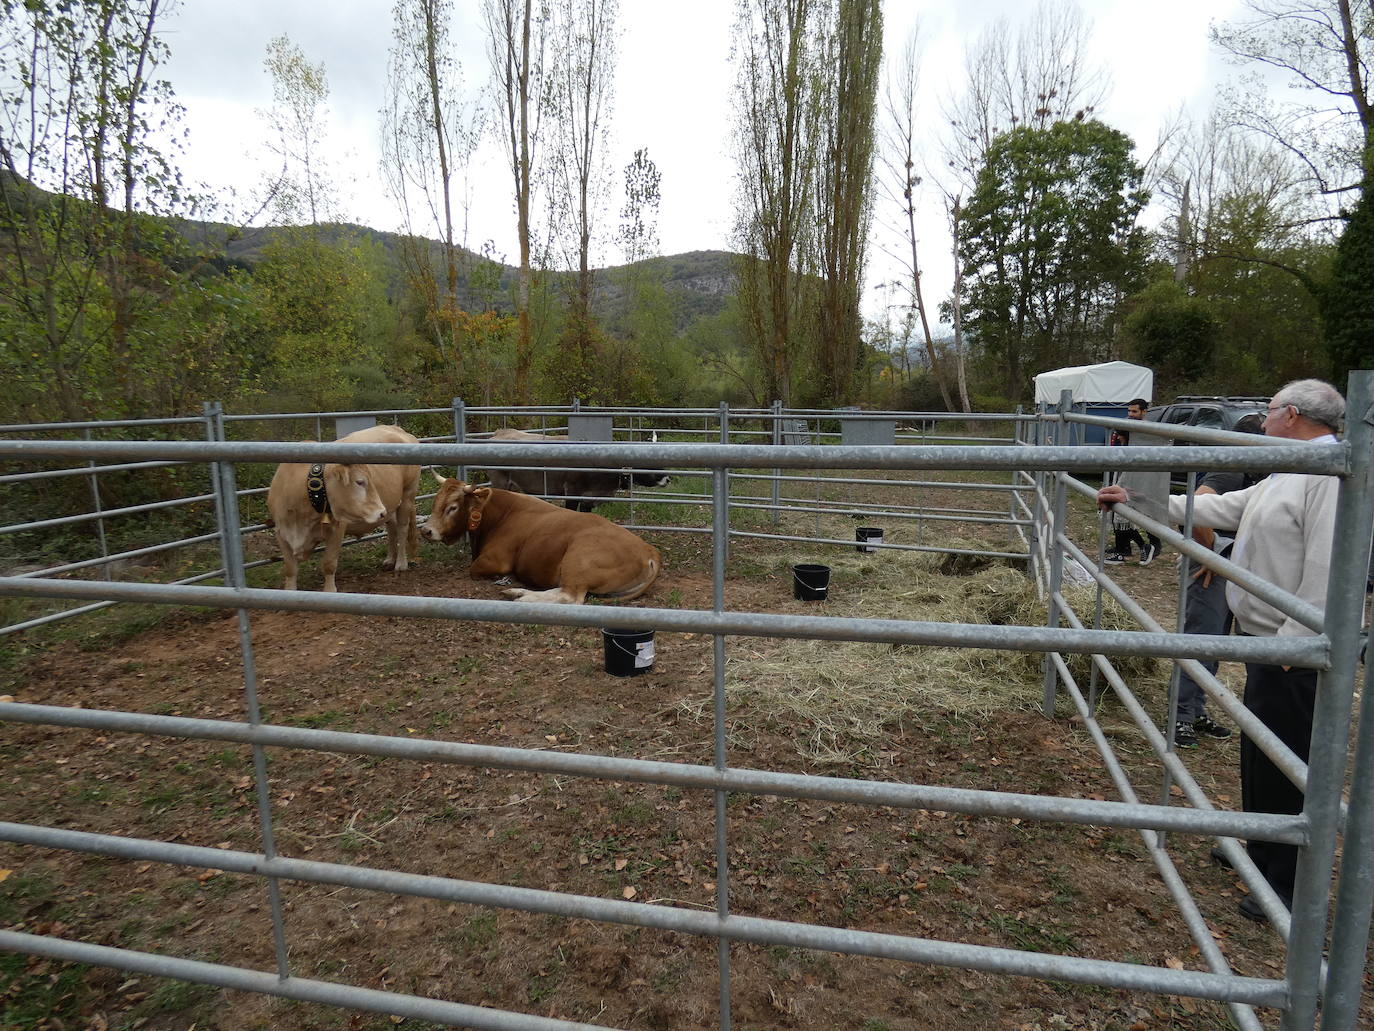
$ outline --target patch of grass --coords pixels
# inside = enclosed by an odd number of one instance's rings
[[[526,994],[530,1004],[538,1004],[556,992],[561,983],[566,965],[560,953],[530,978],[526,988]]]
[[[1105,838],[1102,845],[1103,851],[1110,854],[1139,859],[1141,854],[1138,848],[1127,839],[1120,835],[1112,834]]]
[[[471,917],[459,928],[457,933],[460,941],[469,948],[476,949],[483,948],[491,944],[495,940],[497,933],[497,917],[495,913],[489,912],[482,912]]]
[[[1027,920],[1002,914],[993,914],[988,921],[991,929],[1005,937],[1017,947],[1025,951],[1046,952],[1063,952],[1073,949],[1075,944],[1072,934],[1051,926],[1042,926]]]
[[[619,826],[630,826],[639,827],[646,826],[654,821],[654,809],[646,802],[632,802],[612,810],[610,815],[612,822]]]
[[[0,998],[4,1003],[0,1013],[0,1031],[25,1031],[38,1028],[84,1026],[81,1014],[89,993],[84,980],[88,968],[82,965],[59,964],[55,973],[48,961],[40,962],[30,971],[28,955],[17,953],[0,953]]]
[[[19,922],[24,913],[53,901],[56,891],[53,879],[43,872],[16,874],[4,882],[0,882],[0,925],[9,925]]]
[[[141,1015],[162,1014],[187,1014],[194,1011],[204,1010],[208,1013],[220,990],[215,986],[192,982],[173,980],[165,980],[159,984],[137,1008]]]
[[[317,713],[305,714],[289,718],[284,721],[284,725],[315,729],[321,729],[344,722],[349,718],[349,714],[331,710]]]

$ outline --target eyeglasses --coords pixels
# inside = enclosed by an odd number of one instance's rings
[[[1292,408],[1295,415],[1301,414],[1300,410],[1297,406],[1290,403],[1284,403],[1277,405],[1273,405],[1267,406],[1266,411],[1270,413],[1286,408]]]

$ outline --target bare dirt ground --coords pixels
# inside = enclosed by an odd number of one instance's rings
[[[1130,832],[738,795],[728,802],[731,909],[739,914],[1131,962],[1198,968],[1202,965],[1138,838]],[[712,762],[710,638],[659,632],[655,669],[632,680],[607,676],[595,630],[260,612],[251,617],[264,720],[276,724],[703,764]],[[277,845],[282,855],[712,911],[716,897],[712,796],[705,792],[364,757],[277,751],[268,758]],[[282,884],[291,968],[298,975],[622,1028],[694,1030],[718,1026],[716,942],[677,934],[288,882]],[[1231,1025],[1220,1004],[775,947],[733,946],[732,1014],[736,1028],[969,1029],[1221,1029]],[[0,731],[2,819],[214,847],[260,851],[248,748],[7,724]],[[275,969],[263,883],[222,873],[0,845],[0,927],[267,970]],[[884,725],[880,742],[847,767],[808,759],[805,720],[762,717],[731,703],[730,758],[732,766],[1086,797],[1117,797],[1088,739],[1062,705],[1058,719],[1038,713],[1040,683],[1031,663],[1000,709],[977,715],[919,704]],[[237,621],[230,612],[178,612],[140,633],[32,646],[3,673],[0,690],[26,702],[237,720],[244,715]],[[0,954],[0,1028],[294,1029],[424,1027],[428,1024]],[[1207,862],[1208,841],[1173,835],[1170,847],[1235,971],[1252,976],[1281,976],[1278,935],[1236,915],[1237,879]],[[339,574],[341,590],[491,599],[498,589],[465,577],[466,555],[430,548],[421,566],[398,576],[374,571],[382,549],[364,545]],[[826,608],[791,600],[786,563],[827,554],[804,545],[743,541],[731,551],[727,608],[810,613]],[[709,542],[661,535],[668,572],[638,605],[710,608]],[[1218,804],[1239,805],[1236,741],[1206,742],[1187,761]],[[1159,797],[1158,775],[1118,706],[1103,714],[1144,799]],[[1153,566],[1118,572],[1162,614],[1173,604],[1175,571],[1169,554]],[[837,565],[833,596],[863,587],[864,564]],[[767,641],[731,639],[726,654],[769,648]],[[1164,676],[1140,693],[1158,709]]]

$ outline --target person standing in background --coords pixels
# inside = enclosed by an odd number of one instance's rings
[[[1103,558],[1107,565],[1122,564],[1130,558],[1132,542],[1140,548],[1139,565],[1148,566],[1160,552],[1161,544],[1160,539],[1151,534],[1147,540],[1134,525],[1113,517],[1113,548]],[[1115,482],[1122,484],[1129,490],[1142,491],[1151,494],[1160,493],[1157,489],[1159,474],[1154,472],[1142,473],[1124,472],[1117,475]],[[1127,419],[1143,421],[1150,403],[1141,397],[1128,402]],[[1129,446],[1131,433],[1113,430],[1108,445]],[[1168,492],[1166,472],[1163,490],[1164,495]],[[1152,482],[1146,483],[1144,478],[1148,478]]]
[[[1205,568],[1199,568],[1193,572],[1186,591],[1185,634],[1229,635],[1233,620],[1226,598],[1226,581]],[[1224,740],[1233,736],[1230,729],[1212,720],[1206,713],[1206,695],[1189,674],[1181,670],[1180,675],[1174,739],[1176,747],[1197,747],[1199,735]],[[1212,472],[1203,477],[1196,490],[1196,495],[1220,495],[1253,485],[1255,477],[1240,471]],[[1224,557],[1230,557],[1235,538],[1228,534],[1219,534],[1210,527],[1196,526],[1193,530],[1194,540]],[[1240,419],[1234,428],[1238,432],[1261,434],[1263,418],[1257,413]],[[1202,665],[1215,676],[1219,664],[1214,660],[1204,660]]]

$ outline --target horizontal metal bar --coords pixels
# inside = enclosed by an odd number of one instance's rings
[[[620,627],[748,636],[947,645],[1001,650],[1173,656],[1181,654],[1223,660],[1323,667],[1328,663],[1329,644],[1324,637],[1243,637],[1112,630],[1072,630],[1039,626],[986,625],[679,609],[570,605],[411,596],[289,591],[254,588],[176,587],[156,584],[0,577],[0,596],[112,600],[194,606],[326,612],[603,628],[611,618]]]
[[[182,462],[160,461],[85,467],[77,467],[4,475],[0,475],[0,484],[14,483],[74,476],[85,476],[171,467],[187,464]]]
[[[19,578],[34,578],[51,576],[70,572],[80,569],[108,565],[113,563],[151,555],[182,547],[206,543],[218,540],[218,532],[133,550],[48,568],[15,574]]]
[[[1267,581],[1231,560],[1179,533],[1172,524],[1164,523],[1125,503],[1117,503],[1112,510],[1166,542],[1201,565],[1213,570],[1279,611],[1317,633],[1323,631],[1325,616],[1321,609]],[[1096,499],[1097,489],[1071,476],[1061,474],[1067,486],[1086,497]]]
[[[0,628],[0,636],[6,635],[23,631],[114,606],[119,603],[114,601],[105,601],[56,612]]]
[[[1141,447],[1099,449],[1070,446],[897,446],[761,446],[718,444],[571,443],[560,445],[556,457],[547,444],[503,444],[508,462],[545,466],[553,460],[610,469],[627,465],[759,468],[860,468],[1002,470],[1162,470],[1184,468],[1215,470],[1237,469],[1345,475],[1349,468],[1349,444],[1339,442],[1298,446],[1222,447]],[[0,457],[41,460],[54,457],[163,459],[183,461],[276,462],[367,462],[427,465],[480,465],[490,457],[489,444],[415,444],[280,442],[93,441],[0,440]]]
[[[1207,693],[1223,707],[1240,728],[1274,763],[1294,785],[1306,792],[1307,766],[1278,736],[1216,680],[1215,676],[1192,657],[1175,656],[1173,660],[1201,686],[1215,688]],[[1161,630],[1161,626],[1152,616],[1094,563],[1071,541],[1060,534],[1058,541],[1130,615],[1148,630]]]
[[[616,923],[761,944],[778,944],[874,957],[1219,1000],[1237,1000],[1275,1006],[1285,998],[1284,982],[1058,955],[732,915],[723,918],[712,913],[509,886],[284,858],[267,859],[257,854],[0,823],[0,838],[53,847],[57,836],[88,845],[82,850],[246,874],[327,884]]]
[[[214,494],[208,494],[115,509],[105,509],[100,511],[70,516],[59,517],[22,524],[16,524],[0,527],[0,534],[19,533],[131,515],[201,503],[209,503],[214,501]]]
[[[1104,427],[1130,433],[1145,434],[1205,444],[1225,444],[1250,447],[1264,446],[1273,442],[1274,438],[1267,438],[1263,435],[1148,421],[1087,415],[1082,413],[1071,412],[1050,417],[1063,421]]]
[[[943,554],[952,554],[1025,561],[1028,556],[1024,553],[1000,551],[987,551],[919,545],[907,545],[885,542],[868,541],[861,545],[870,549]],[[730,534],[732,538],[746,538],[834,545],[848,547],[860,547],[861,542],[845,539],[810,537],[732,530]]]
[[[37,431],[52,432],[59,431],[169,425],[193,425],[202,426],[206,423],[204,417],[172,417],[143,419],[49,423],[12,424],[0,425],[0,433],[31,432]]]
[[[0,950],[27,953],[62,960],[250,992],[454,1026],[469,1027],[486,1031],[607,1031],[606,1027],[346,985],[294,977],[281,978],[274,973],[11,931],[0,931]]]
[[[304,413],[225,414],[223,418],[225,422],[240,422],[263,421],[333,419],[355,417],[371,417],[375,418],[396,417],[407,415],[421,415],[452,414],[454,410],[451,406],[441,408],[407,409],[390,409],[359,411],[320,412]]]
[[[1114,802],[803,775],[641,760],[616,757],[299,728],[11,702],[0,704],[0,720],[36,724],[304,749],[659,784],[715,791],[732,791],[859,804],[935,810],[1109,826],[1141,827],[1299,843],[1306,841],[1306,823],[1302,816],[1223,812],[1199,813],[1162,806],[1128,806]]]
[[[876,485],[909,488],[990,491],[1014,491],[1023,489],[1014,485],[1003,483],[967,483],[948,481],[895,480],[878,478],[846,478],[841,480],[835,478],[834,482],[849,485]],[[760,473],[744,473],[730,472],[729,479],[766,480],[774,480],[807,484],[814,484],[817,478],[783,475],[776,476]]]

